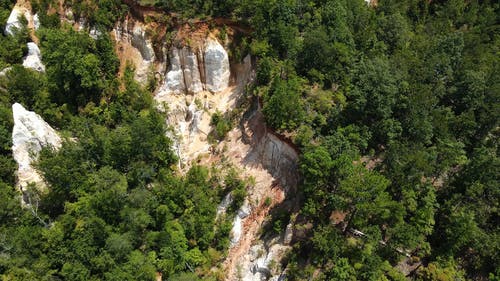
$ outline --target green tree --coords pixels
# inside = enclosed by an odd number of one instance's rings
[[[292,130],[298,127],[304,119],[304,112],[301,99],[301,87],[302,81],[298,78],[294,77],[284,80],[278,77],[273,80],[270,90],[265,97],[265,101],[263,109],[263,112],[266,118],[266,122],[272,127],[281,131]]]

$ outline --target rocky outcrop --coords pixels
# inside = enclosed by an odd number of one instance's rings
[[[23,65],[25,68],[29,68],[39,72],[43,72],[45,71],[45,67],[41,60],[41,55],[40,50],[37,45],[33,42],[28,42],[30,43],[27,43],[28,48],[28,52],[27,56],[23,59]]]
[[[237,243],[238,243],[241,237],[243,230],[242,220],[249,216],[250,212],[251,214],[251,209],[248,202],[249,201],[245,201],[238,211],[233,221],[233,226],[230,233],[231,237],[230,242],[231,240],[231,246],[233,246]]]
[[[38,115],[34,112],[28,111],[19,103],[14,103],[12,108],[14,123],[12,135],[13,147],[12,145],[13,156],[18,165],[17,178],[18,176],[18,185],[23,192],[29,183],[34,183],[41,188],[45,185],[41,176],[32,165],[37,158],[42,148],[48,146],[58,149],[61,145],[61,139],[55,130]]]
[[[226,213],[228,207],[232,204],[233,200],[231,193],[228,193],[223,199],[221,203],[218,205],[217,210],[217,218],[221,215],[225,213]]]
[[[95,40],[100,39],[98,38],[102,36],[101,30],[100,32],[97,28],[93,27],[94,28],[91,28],[89,32],[89,36]]]
[[[170,65],[163,84],[160,90],[160,94],[171,94],[169,93],[179,94],[183,93],[194,94],[206,90],[213,93],[222,91],[228,87],[230,75],[230,68],[228,55],[223,46],[214,39],[208,37],[202,46],[200,50],[194,51],[188,46],[172,48],[169,54]]]
[[[5,32],[4,30],[5,35],[14,35],[16,30],[20,29],[22,26],[20,19],[21,17],[25,17],[27,20],[31,17],[31,13],[28,11],[24,9],[18,8],[20,7],[15,6],[11,12],[5,26]]]
[[[218,92],[224,90],[228,85],[230,76],[230,72],[228,55],[224,48],[217,41],[209,39],[206,44],[204,55],[205,75],[206,79],[205,83],[206,85],[206,89],[211,92]]]
[[[227,148],[226,157],[233,159],[234,165],[243,165],[244,175],[250,174],[256,178],[256,184],[248,190],[248,202],[253,202],[248,216],[243,217],[237,216],[233,223],[231,246],[225,265],[228,271],[227,280],[236,280],[240,274],[243,280],[279,280],[284,277],[280,274],[283,270],[280,262],[285,252],[291,248],[290,244],[293,239],[293,221],[287,226],[285,232],[278,235],[261,237],[260,230],[273,206],[283,205],[287,194],[295,191],[298,181],[298,153],[287,141],[276,135],[266,127],[264,118],[256,101],[253,109],[249,110],[244,116],[239,128],[228,133],[228,141],[219,145],[219,149]]]
[[[14,7],[9,16],[6,23],[4,33],[6,35],[10,35],[10,36],[14,35],[16,30],[22,28],[22,24],[20,18],[24,17],[27,21],[28,25],[28,28],[32,28],[36,30],[40,27],[40,23],[39,18],[37,14],[33,15],[26,5],[22,5],[19,1]]]
[[[271,131],[269,131],[265,125],[264,117],[260,111],[255,111],[248,120],[243,136],[245,141],[249,143],[252,148],[244,159],[245,163],[262,165],[274,178],[279,179],[281,185],[287,191],[296,187],[298,182],[298,154],[294,148]]]
[[[292,249],[288,246],[284,246],[278,243],[275,243],[267,248],[265,244],[257,244],[252,247],[249,252],[251,264],[250,270],[246,271],[246,273],[241,280],[252,281],[256,281],[269,280],[271,277],[271,280],[283,280],[279,278],[284,278],[283,274],[279,274],[280,270],[280,260],[288,250]]]
[[[131,36],[130,38],[132,46],[133,46],[138,49],[144,61],[153,61],[154,59],[154,51],[152,46],[152,42],[148,39],[146,37],[146,32],[144,28],[140,25],[139,24],[135,24],[132,30]]]
[[[35,30],[38,30],[39,29],[41,24],[39,18],[38,14],[35,14],[33,17],[33,26]]]
[[[151,72],[157,70],[155,63],[155,54],[151,40],[146,36],[146,29],[141,22],[131,21],[125,20],[117,25],[117,26],[114,30],[114,34],[118,47],[118,55],[124,65],[126,61],[131,61],[135,67],[135,74],[134,76],[135,80],[144,85],[145,85]]]
[[[261,141],[261,145],[253,152],[262,159],[262,164],[275,178],[280,179],[281,184],[287,189],[296,186],[298,178],[297,173],[297,163],[298,155],[296,151],[289,145],[272,133],[268,132],[265,137]]]
[[[160,109],[166,112],[167,125],[174,130],[169,135],[174,142],[174,148],[177,152],[180,160],[179,167],[188,166],[190,161],[201,155],[209,154],[210,145],[206,139],[212,128],[210,122],[212,114],[217,111],[223,114],[234,108],[245,87],[251,76],[251,60],[249,55],[242,63],[232,65],[235,83],[219,92],[211,93],[201,90],[205,86],[202,82],[202,71],[204,63],[200,64],[202,53],[195,53],[188,47],[181,47],[170,50],[170,69],[167,74],[164,83],[157,92],[155,97]]]
[[[207,141],[207,137],[210,127],[210,115],[208,112],[208,105],[206,101],[200,99],[194,100],[191,96],[179,95],[167,95],[165,100],[156,99],[160,102],[159,108],[163,111],[167,112],[166,121],[168,127],[173,128],[173,132],[168,136],[173,140],[174,148],[179,158],[179,166],[184,166],[199,155],[208,152],[210,147]]]
[[[183,47],[179,52],[180,52],[181,65],[183,66],[183,76],[185,87],[185,91],[190,94],[194,94],[203,91],[203,87],[200,74],[200,68],[198,63],[198,59],[197,55],[193,53],[191,49],[187,47]]]
[[[289,245],[292,242],[293,236],[294,227],[293,222],[289,222],[289,223],[286,227],[284,235],[283,242],[285,245]]]
[[[185,92],[186,86],[184,80],[183,68],[181,63],[180,52],[178,48],[172,48],[170,55],[170,70],[166,73],[166,78],[162,87],[161,87],[159,95],[163,95],[165,93],[169,93],[180,94]]]

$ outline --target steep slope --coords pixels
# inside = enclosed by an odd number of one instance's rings
[[[163,68],[163,64],[159,63],[160,59],[156,57],[153,49],[152,42],[146,38],[145,26],[140,22],[133,20],[129,20],[127,17],[123,22],[119,22],[114,29],[112,34],[116,41],[116,51],[121,61],[120,73],[122,73],[128,61],[135,66],[135,79],[140,83],[144,85],[148,79],[148,74],[153,74]]]
[[[227,140],[219,144],[218,149],[220,153],[219,157],[227,157],[233,164],[241,169],[245,176],[255,177],[256,183],[249,192],[247,200],[240,209],[233,223],[232,238],[232,246],[224,265],[227,271],[227,280],[261,280],[280,274],[282,270],[279,263],[282,257],[290,248],[282,235],[261,237],[260,233],[264,224],[267,220],[271,210],[275,207],[283,203],[288,194],[295,191],[297,180],[297,166],[298,154],[291,146],[277,137],[273,132],[268,130],[263,119],[262,113],[257,108],[248,111],[248,117],[243,119],[240,127],[236,128],[229,133]],[[271,269],[273,263],[275,268]]]
[[[258,106],[254,106],[243,116],[238,126],[229,132],[224,140],[218,143],[210,143],[208,137],[212,129],[210,123],[212,115],[216,112],[224,116],[237,108],[242,101],[246,85],[252,82],[253,72],[251,57],[247,56],[242,62],[230,64],[227,49],[211,34],[202,39],[198,36],[189,38],[189,33],[179,32],[185,38],[164,52],[168,66],[159,61],[155,62],[159,73],[164,73],[161,83],[155,95],[159,108],[165,112],[167,125],[172,128],[171,136],[174,140],[175,150],[180,158],[179,166],[183,171],[194,162],[208,165],[217,164],[224,160],[232,164],[244,178],[253,177],[256,183],[248,189],[248,196],[235,217],[231,234],[231,246],[227,257],[223,265],[227,280],[260,280],[272,277],[282,271],[279,267],[270,269],[271,265],[278,264],[285,252],[290,248],[279,235],[261,240],[260,233],[263,225],[268,218],[270,210],[279,205],[286,199],[287,192],[295,190],[297,182],[297,152],[287,143],[267,128]],[[141,47],[150,46],[147,39],[143,38],[143,43],[129,44],[145,59]],[[136,77],[141,81],[139,73],[149,61],[140,59],[136,64]],[[187,40],[192,46],[184,45]],[[128,44],[122,40],[120,44]]]

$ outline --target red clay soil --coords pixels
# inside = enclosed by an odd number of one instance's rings
[[[158,14],[167,14],[165,13],[167,12],[162,9],[156,7],[148,6],[142,6],[135,1],[133,0],[123,0],[123,4],[124,3],[130,7],[130,13],[135,17],[143,21],[146,16],[148,16]]]
[[[134,0],[123,0],[124,3],[130,7],[130,11],[131,15],[139,20],[144,21],[146,16],[158,16],[168,14],[171,18],[173,24],[171,25],[176,27],[185,23],[185,21],[181,22],[179,20],[178,13],[168,12],[163,9],[157,7],[151,6],[143,6],[138,3]],[[216,26],[222,26],[224,25],[236,31],[247,34],[252,32],[252,29],[250,27],[233,20],[226,18],[213,18],[209,17],[203,20],[199,19],[195,19],[189,20],[189,23],[199,29],[198,25],[207,25],[213,24]]]
[[[243,229],[240,241],[234,247],[230,249],[227,257],[223,265],[224,270],[226,270],[226,280],[237,280],[235,271],[238,267],[238,260],[244,255],[249,252],[250,248],[258,237],[258,233],[271,208],[280,203],[286,198],[283,189],[279,186],[274,186],[273,182],[273,186],[269,188],[267,195],[272,198],[272,202],[270,205],[266,205],[264,200],[262,200],[256,209],[252,211],[250,215],[243,220]],[[263,199],[268,196],[263,196]]]

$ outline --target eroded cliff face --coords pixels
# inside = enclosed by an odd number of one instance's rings
[[[42,177],[32,164],[37,159],[39,154],[43,147],[49,146],[58,149],[61,145],[61,139],[57,132],[36,113],[26,110],[20,103],[14,103],[12,108],[14,123],[12,135],[13,147],[12,145],[13,156],[18,165],[17,175],[19,188],[22,192],[26,191],[28,184],[33,183],[39,188],[44,188],[45,184]]]
[[[271,210],[284,202],[288,192],[294,192],[298,181],[297,170],[298,154],[290,145],[266,127],[263,116],[258,107],[248,111],[237,127],[230,131],[224,141],[214,144],[209,143],[207,136],[212,129],[210,123],[211,117],[216,111],[225,116],[237,107],[245,91],[245,86],[253,80],[254,73],[251,57],[247,56],[242,62],[231,64],[226,47],[209,33],[203,38],[191,38],[192,45],[178,43],[168,49],[163,48],[168,66],[161,61],[156,62],[158,73],[164,73],[155,96],[159,108],[165,113],[167,125],[172,129],[169,135],[174,141],[174,149],[180,158],[179,167],[184,171],[194,162],[210,165],[219,163],[223,159],[230,162],[240,173],[242,177],[253,177],[256,183],[249,188],[246,200],[235,216],[231,233],[231,247],[223,266],[226,273],[226,280],[266,280],[270,278],[277,281],[282,271],[280,260],[290,248],[291,233],[268,237],[261,239],[259,233]],[[225,212],[225,208],[231,200],[230,195],[220,204],[219,213]],[[144,38],[144,42],[135,44],[135,46],[148,46],[148,41]],[[139,62],[135,69],[140,69],[145,62]],[[140,53],[140,47],[133,47]]]
[[[298,153],[288,144],[282,140],[266,127],[263,116],[258,107],[249,110],[242,120],[239,127],[230,131],[226,140],[218,145],[217,150],[221,153],[212,157],[225,157],[242,170],[242,175],[247,177],[251,176],[256,179],[255,185],[248,190],[248,198],[237,213],[233,223],[231,245],[224,267],[227,271],[227,280],[278,280],[283,270],[280,263],[286,252],[290,250],[290,233],[271,236],[261,236],[260,232],[264,224],[269,218],[270,211],[283,203],[289,194],[295,192],[298,178],[297,170]]]
[[[170,65],[163,84],[159,92],[159,96],[171,94],[196,94],[205,91],[213,93],[221,92],[229,86],[230,68],[228,54],[222,45],[215,39],[208,37],[200,45],[196,51],[187,46],[179,47],[174,47],[170,50],[169,55]]]
[[[122,62],[120,71],[122,72],[127,62],[132,63],[135,68],[135,74],[134,78],[141,84],[145,85],[147,82],[150,75],[154,75],[155,72],[161,71],[164,66],[161,62],[162,58],[156,58],[152,42],[146,34],[146,27],[142,22],[127,19],[122,22],[118,23],[113,31],[113,35],[116,41],[116,48],[117,54],[121,61]]]
[[[212,114],[217,111],[223,114],[233,109],[242,93],[251,75],[251,60],[249,56],[244,59],[242,63],[233,64],[232,84],[228,83],[231,75],[228,55],[222,45],[212,38],[208,37],[200,45],[200,49],[194,51],[188,47],[173,47],[169,52],[170,65],[164,79],[155,96],[160,108],[166,112],[167,123],[173,130],[171,136],[174,140],[175,148],[180,159],[181,167],[185,166],[201,155],[207,155],[211,146],[206,138],[212,129],[210,122]]]

